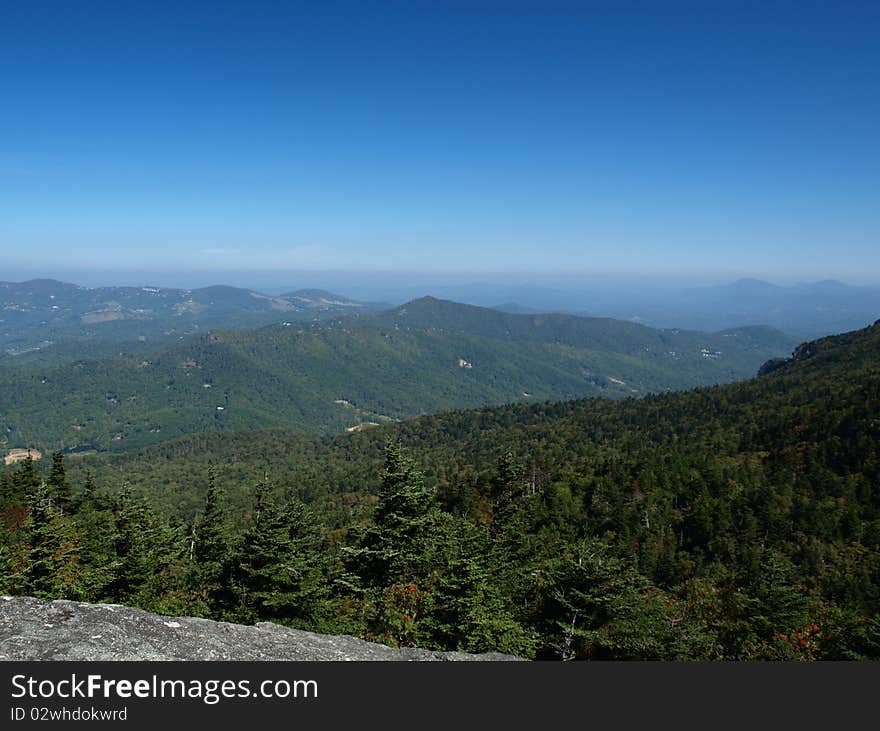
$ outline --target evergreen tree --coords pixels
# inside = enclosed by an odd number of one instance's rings
[[[175,569],[182,559],[182,537],[179,530],[175,530],[144,501],[133,499],[129,488],[126,484],[117,504],[113,538],[115,558],[113,566],[113,577],[107,586],[107,592],[116,602],[131,604],[155,611],[170,611],[182,602],[177,600],[169,601],[169,596],[176,595],[178,588]]]
[[[497,537],[505,532],[510,533],[515,532],[523,527],[522,503],[526,492],[525,488],[526,483],[512,452],[508,449],[499,460],[495,477],[492,482],[490,495],[493,509],[492,530],[493,536]]]
[[[420,619],[416,634],[432,646],[457,649],[469,652],[503,652],[528,657],[533,651],[531,640],[523,629],[512,617],[490,566],[491,554],[491,541],[485,529],[455,518],[443,521],[444,528],[442,560],[426,588],[431,594],[424,617]]]
[[[98,509],[110,507],[99,497],[93,474],[90,470],[86,470],[83,485],[75,504],[76,510],[87,509]]]
[[[6,595],[14,593],[16,586],[16,574],[15,567],[16,559],[14,551],[14,545],[7,535],[8,532],[0,522],[0,593]]]
[[[227,555],[227,545],[222,490],[217,486],[216,473],[212,468],[208,476],[208,486],[203,511],[196,524],[194,549],[193,554],[194,559],[210,577],[218,576]]]
[[[69,512],[73,501],[72,500],[71,488],[66,479],[63,452],[57,451],[52,454],[52,463],[48,481],[51,495],[59,509],[65,512]]]
[[[493,540],[487,550],[491,555],[497,581],[508,609],[518,622],[527,623],[533,620],[540,601],[534,579],[545,552],[551,552],[560,541],[556,535],[546,536],[538,534],[543,494],[529,492],[522,470],[508,450],[499,460],[492,483],[493,509],[493,519],[490,533]]]
[[[25,466],[21,466],[13,472],[0,475],[0,519],[6,531],[5,538],[11,544],[19,541],[22,537],[22,530],[28,517],[30,501],[39,484],[33,471],[32,461],[28,466],[27,477],[24,476],[26,472]]]
[[[27,457],[19,463],[18,467],[14,473],[12,479],[14,491],[20,496],[24,497],[30,495],[40,487],[40,481],[36,474],[33,458],[29,451]]]
[[[21,588],[24,593],[40,598],[72,598],[75,594],[79,571],[78,558],[78,546],[73,526],[57,507],[46,483],[40,483],[31,493],[29,503],[29,519],[27,527],[28,545],[27,563],[21,580]]]
[[[221,607],[228,603],[228,589],[226,585],[225,576],[229,554],[222,492],[217,483],[215,470],[211,467],[208,477],[208,487],[202,513],[197,520],[192,531],[192,548],[191,552],[193,563],[190,575],[190,583],[195,593],[204,603],[209,614],[220,611]]]
[[[257,492],[253,525],[246,531],[233,559],[232,577],[237,595],[237,620],[250,622],[264,620],[314,629],[319,619],[328,592],[322,573],[321,534],[310,510],[296,497],[279,504],[268,496],[266,483],[262,483]]]
[[[674,659],[677,645],[674,641],[675,613],[673,599],[649,582],[624,561],[612,555],[606,546],[596,539],[588,538],[579,542],[572,551],[548,566],[546,576],[545,618],[556,626],[545,630],[545,636],[552,638],[546,650],[551,650],[554,656],[563,660],[580,659]]]
[[[427,486],[421,473],[417,471],[412,460],[404,454],[398,443],[388,442],[385,448],[385,462],[381,476],[382,484],[373,525],[367,532],[355,557],[357,572],[366,586],[376,588],[386,587],[394,583],[408,583],[425,576],[428,572],[436,549],[437,527],[440,513],[432,490]]]
[[[426,486],[423,476],[396,442],[388,442],[385,446],[384,468],[381,473],[382,484],[373,523],[366,530],[356,547],[346,552],[346,566],[357,581],[346,578],[344,584],[350,588],[355,585],[361,597],[368,637],[387,642],[410,643],[415,613],[411,606],[416,595],[405,588],[427,585],[438,560],[440,511],[432,490]]]
[[[16,492],[12,477],[9,473],[2,473],[0,476],[0,512],[4,512],[15,503]]]
[[[98,496],[91,473],[87,471],[84,485],[75,503],[74,520],[81,539],[80,556],[83,568],[81,597],[86,601],[100,602],[112,600],[112,587],[117,569],[117,522],[110,502]]]
[[[108,593],[114,602],[124,603],[133,599],[141,588],[148,580],[152,570],[147,561],[144,540],[146,528],[143,506],[133,500],[129,486],[125,483],[117,500],[112,536],[114,561],[112,567],[112,579],[108,587]]]

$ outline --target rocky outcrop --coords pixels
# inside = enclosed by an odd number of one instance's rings
[[[190,617],[167,617],[120,605],[90,604],[66,600],[44,601],[31,598],[0,597],[0,660],[66,660],[75,661],[126,660],[192,660],[403,661],[517,660],[511,656],[494,653],[480,655],[409,648],[396,649],[348,636],[321,635],[268,623],[247,626]]]
[[[785,368],[794,361],[790,358],[774,358],[767,361],[761,365],[757,373],[759,377],[768,375]]]
[[[756,376],[764,376],[787,368],[792,365],[809,359],[815,356],[821,349],[820,341],[808,341],[800,344],[794,349],[791,356],[786,358],[774,358],[767,361],[761,365]]]

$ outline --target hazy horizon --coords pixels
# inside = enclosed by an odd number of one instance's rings
[[[273,294],[305,288],[340,290],[338,294],[350,294],[346,289],[367,291],[403,285],[407,287],[498,286],[576,291],[588,288],[608,291],[647,287],[659,290],[683,290],[708,287],[723,287],[750,280],[762,282],[779,287],[796,287],[831,281],[850,287],[880,287],[880,280],[873,278],[844,278],[831,275],[812,278],[792,277],[776,277],[745,272],[702,276],[697,275],[647,274],[639,272],[464,271],[410,270],[311,270],[307,271],[161,270],[139,269],[124,270],[108,269],[104,270],[48,269],[4,269],[0,281],[19,282],[42,279],[51,279],[90,288],[155,286],[178,289],[196,289],[211,286],[230,286]]]
[[[666,278],[716,283],[750,277],[787,282],[833,278],[860,284],[880,279],[880,103],[874,70],[880,63],[877,6],[853,1],[828,8],[786,2],[759,7],[692,4],[520,4],[503,7],[451,3],[435,8],[390,3],[370,9],[342,3],[304,9],[222,2],[174,4],[140,3],[60,10],[37,1],[0,10],[0,62],[16,71],[6,79],[0,160],[0,247],[4,280],[27,270],[77,279],[77,271],[127,272],[255,285],[272,273],[342,271],[490,275],[496,270],[542,278],[578,270],[602,277]]]

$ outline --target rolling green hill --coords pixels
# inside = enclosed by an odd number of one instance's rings
[[[447,410],[521,401],[533,402],[596,395],[616,398],[729,381],[751,376],[766,359],[788,353],[794,343],[781,333],[760,327],[713,334],[655,330],[630,323],[564,316],[518,316],[426,298],[377,316],[335,318],[315,323],[288,322],[253,331],[219,331],[187,338],[160,352],[83,360],[56,367],[0,368],[0,439],[6,448],[126,450],[192,433],[284,426],[309,432],[330,433]]]
[[[428,297],[424,297],[396,308],[371,315],[364,321],[404,331],[418,330],[465,334],[519,343],[531,342],[605,351],[661,362],[687,364],[694,360],[715,361],[722,370],[726,367],[731,371],[739,367],[738,357],[745,352],[765,351],[787,346],[794,341],[777,330],[763,326],[742,327],[711,333],[674,329],[655,329],[635,323],[612,319],[559,314],[511,314],[496,309],[479,307]]]

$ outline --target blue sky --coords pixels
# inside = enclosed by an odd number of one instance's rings
[[[110,3],[4,3],[0,9],[0,269],[0,280],[20,270],[107,269],[234,272],[244,270],[402,270],[492,272],[633,272],[671,276],[760,276],[778,280],[835,277],[854,282],[880,282],[880,12],[876,3],[459,3],[402,3]]]

